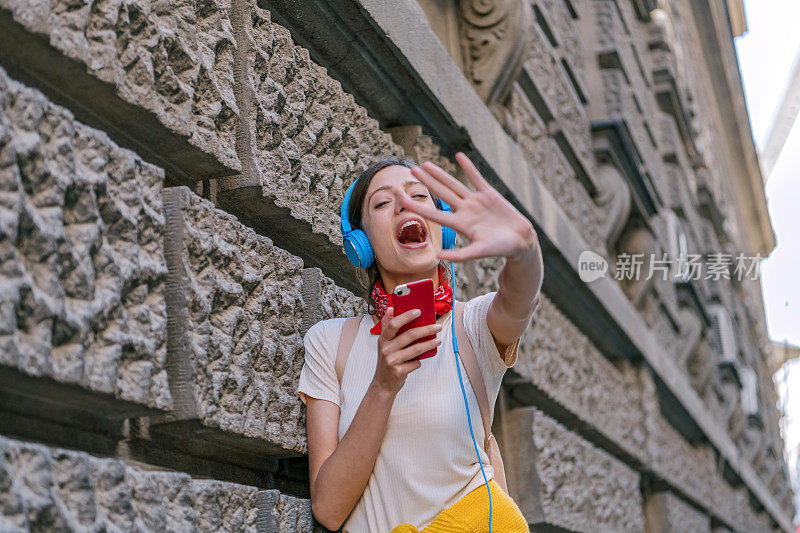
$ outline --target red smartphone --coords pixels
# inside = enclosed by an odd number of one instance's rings
[[[397,336],[412,328],[435,324],[434,296],[433,279],[425,279],[396,286],[391,296],[395,317],[413,309],[421,310],[421,315],[399,329]],[[420,360],[436,355],[437,349],[433,348],[410,360]],[[408,346],[436,338],[435,334],[415,340]]]

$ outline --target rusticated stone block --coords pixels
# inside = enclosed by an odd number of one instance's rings
[[[151,421],[151,434],[167,433],[182,436],[182,445],[194,453],[213,456],[223,455],[225,460],[263,461],[263,456],[293,456],[306,452],[304,411],[296,394],[297,381],[303,363],[302,336],[310,321],[355,313],[359,300],[319,274],[314,282],[304,279],[302,260],[274,246],[271,240],[258,234],[183,186],[164,190],[164,203],[168,227],[165,248],[169,269],[167,292],[170,337],[168,358],[171,389],[176,399],[172,415]]]
[[[300,253],[314,265],[339,272],[344,279],[350,277],[347,260],[341,250],[342,241],[339,226],[339,209],[347,186],[370,164],[387,155],[403,155],[403,151],[367,112],[320,66],[310,59],[308,50],[296,45],[287,29],[272,22],[270,12],[256,6],[254,0],[237,0],[243,30],[243,74],[240,103],[245,126],[239,155],[244,164],[243,177],[220,179],[217,203],[236,215],[263,223],[279,245],[294,253]]]
[[[326,234],[333,244],[340,244],[339,223],[339,208],[346,188],[359,172],[383,155],[403,155],[403,149],[393,142],[390,135],[381,131],[377,122],[343,90],[340,83],[329,76],[324,68],[311,61],[307,50],[294,44],[288,30],[271,22],[269,12],[253,5],[252,18],[253,23],[248,36],[253,42],[246,61],[254,96],[254,155],[264,193],[275,196],[277,205],[289,208],[295,218],[309,222],[315,232]]]
[[[192,485],[195,501],[194,506],[197,516],[196,531],[257,531],[257,525],[259,517],[259,508],[258,504],[259,492],[253,487],[212,480],[193,480]]]
[[[728,483],[724,479],[721,474],[717,473],[708,480],[711,486],[710,494],[712,499],[712,505],[709,511],[731,527],[735,527],[738,523],[740,513],[739,508],[740,500],[745,501],[739,494],[743,489],[735,489]]]
[[[69,111],[52,103],[40,93],[13,80],[0,68],[0,269],[0,364],[31,376],[49,378],[120,402],[116,407],[128,414],[172,407],[166,372],[166,313],[162,294],[167,271],[162,246],[163,218],[160,191],[164,172],[111,142],[105,133],[90,128],[75,120]]]
[[[524,407],[510,409],[502,413],[502,430],[496,437],[501,450],[509,493],[514,499],[529,524],[544,523],[546,517],[542,503],[541,482],[537,469],[537,454],[531,453],[537,449],[533,431],[534,420],[538,412],[535,408]]]
[[[579,230],[586,241],[596,250],[603,250],[605,246],[600,230],[603,226],[602,220],[604,215],[594,202],[583,185],[577,180],[574,168],[570,166],[556,140],[546,134],[546,127],[536,112],[527,96],[517,85],[512,92],[510,100],[511,114],[515,117],[514,136],[529,163],[570,219]]]
[[[538,0],[536,7],[540,26],[544,28],[546,24],[548,35],[553,38],[560,54],[565,68],[569,68],[571,77],[575,86],[585,91],[584,86],[584,62],[583,51],[581,43],[578,11],[571,11],[579,6],[573,3],[556,0]]]
[[[275,490],[260,491],[255,487],[213,480],[195,479],[184,473],[145,470],[117,459],[99,458],[85,453],[14,440],[0,436],[0,531],[196,531],[301,532],[322,531],[311,515],[311,501],[282,494]]]
[[[152,0],[105,2],[55,0],[51,2],[24,2],[0,0],[0,8],[11,13],[14,22],[47,41],[59,53],[83,66],[90,77],[110,85],[123,104],[151,112],[168,132],[188,139],[189,144],[213,156],[226,167],[235,171],[241,168],[235,149],[235,142],[239,111],[234,94],[234,58],[237,45],[230,22],[230,0],[162,2]],[[115,97],[89,79],[82,85],[93,93],[87,98],[96,101],[83,102],[87,95],[70,94],[71,87],[62,88],[71,96],[94,111],[115,113],[115,103],[106,100]],[[156,152],[178,151],[178,146],[166,149],[137,128],[136,122],[143,119],[129,112],[114,118],[130,122],[133,135]],[[45,77],[64,67],[57,58],[52,60],[56,66],[45,64],[49,56],[44,50],[30,57],[20,58],[30,62],[32,70]],[[164,158],[181,166],[186,165],[200,172],[207,170],[194,158],[172,153],[160,153]]]
[[[257,533],[309,532],[313,531],[318,532],[327,531],[320,524],[316,523],[311,510],[311,500],[299,498],[283,494],[276,490],[266,490],[258,493],[258,514]]]
[[[557,422],[534,408],[529,408],[535,410],[533,434],[536,445],[536,467],[541,483],[541,495],[546,524],[572,531],[643,531],[642,499],[639,489],[639,474],[603,451],[598,449],[577,435],[567,430]]]
[[[540,389],[554,401],[575,415],[584,423],[611,440],[633,457],[645,462],[645,434],[643,430],[643,413],[641,409],[641,390],[636,372],[626,363],[612,364],[594,346],[547,298],[542,298],[541,306],[529,331],[521,340],[519,348],[519,358],[513,370]]]
[[[710,509],[712,504],[709,481],[718,475],[714,470],[714,452],[706,445],[691,445],[664,417],[661,412],[655,387],[651,373],[648,369],[642,368],[639,372],[642,388],[642,404],[645,418],[644,422],[647,438],[646,449],[648,466],[661,477],[680,489],[699,504]]]
[[[331,280],[322,274],[321,270],[317,268],[309,268],[302,271],[302,296],[304,307],[303,325],[300,331],[302,336],[314,324],[320,321],[335,318],[354,316],[366,311],[366,301],[355,296],[349,291],[338,286]]]
[[[711,530],[709,517],[669,492],[660,492],[650,495],[645,505],[646,528],[647,532],[670,533],[709,533]]]

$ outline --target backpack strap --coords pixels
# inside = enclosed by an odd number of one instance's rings
[[[335,363],[335,370],[340,387],[341,386],[344,370],[357,333],[362,317],[350,317],[345,320],[339,342],[337,352]]]
[[[491,430],[491,413],[486,388],[474,350],[466,334],[463,322],[464,303],[456,301],[455,305],[454,314],[456,337],[459,350],[459,356],[466,372],[469,381],[475,394],[479,408],[484,428],[485,433],[484,450],[489,452],[490,437],[492,437]]]

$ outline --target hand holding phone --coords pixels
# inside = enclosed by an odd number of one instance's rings
[[[406,331],[413,328],[435,324],[435,319],[433,279],[426,279],[404,284],[398,285],[391,294],[392,305],[396,317],[412,309],[418,309],[422,312],[419,317],[399,328],[397,335],[400,335]],[[420,360],[436,355],[437,349],[433,348],[410,360]],[[414,340],[409,346],[437,338],[435,334]]]

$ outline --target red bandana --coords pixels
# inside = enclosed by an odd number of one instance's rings
[[[434,304],[435,314],[437,318],[445,314],[451,310],[453,301],[453,291],[444,272],[444,267],[439,264],[438,273],[440,282],[438,287],[434,292]],[[391,297],[386,293],[381,281],[376,281],[371,293],[376,305],[375,313],[379,320],[384,316],[387,309],[391,304]],[[377,335],[381,333],[381,322],[379,321],[370,330],[371,333]]]

